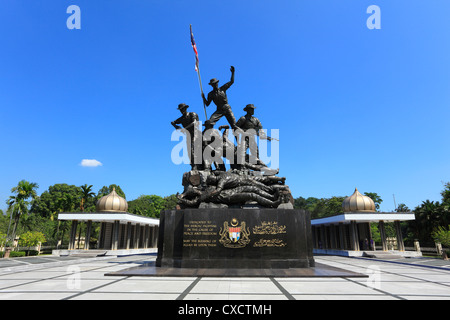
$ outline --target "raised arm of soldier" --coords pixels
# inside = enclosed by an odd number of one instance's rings
[[[212,101],[213,101],[215,94],[219,89],[218,82],[219,82],[216,78],[212,79],[211,80],[209,84],[213,87],[213,91],[209,92],[208,94],[208,98],[206,98],[203,92],[201,94],[203,101],[206,106],[209,106]],[[229,82],[220,87],[220,90],[225,91],[234,83],[234,78],[235,70],[234,66],[229,67],[232,74],[231,73],[231,78]]]
[[[236,67],[232,66],[230,68],[231,73],[231,77],[230,81],[222,86],[221,89],[225,91],[234,83],[235,68]]]

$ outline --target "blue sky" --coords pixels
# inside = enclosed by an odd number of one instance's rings
[[[229,101],[237,118],[244,114],[243,107],[250,102],[257,106],[256,113],[265,128],[280,130],[280,176],[284,176],[295,197],[325,197],[351,195],[356,186],[361,192],[377,192],[384,200],[380,210],[394,210],[393,193],[397,202],[413,208],[426,199],[439,200],[444,181],[450,181],[450,87],[450,2],[444,0],[276,1],[268,0],[224,1],[51,0],[0,0],[0,155],[0,208],[5,209],[10,190],[22,178],[39,184],[39,194],[55,183],[92,184],[95,190],[114,183],[120,185],[130,201],[142,194],[157,194],[163,196],[182,191],[181,176],[190,166],[172,164],[170,154],[176,142],[170,141],[172,130],[171,121],[179,117],[177,105],[183,101],[204,120],[204,114],[189,35],[189,24],[192,24],[198,48],[204,92],[210,92],[209,79],[218,78],[222,84],[229,80],[231,64],[236,68],[235,84],[228,91]],[[81,30],[69,30],[66,25],[68,5],[77,4],[81,10]],[[369,30],[366,25],[368,5],[377,4],[381,10],[381,30]],[[95,159],[104,165],[96,167],[80,166],[82,159]],[[208,109],[208,117],[215,109],[213,103]],[[217,125],[226,124],[224,117]]]

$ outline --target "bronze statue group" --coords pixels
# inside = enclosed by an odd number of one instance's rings
[[[242,207],[292,208],[293,198],[284,178],[277,177],[279,170],[269,168],[259,157],[259,149],[255,138],[273,140],[265,134],[259,119],[254,116],[255,106],[248,103],[243,110],[247,113],[237,121],[228,102],[227,91],[234,82],[235,67],[231,66],[231,80],[219,88],[219,80],[212,78],[209,83],[213,88],[206,98],[202,91],[202,97],[204,105],[209,106],[213,101],[217,109],[203,125],[204,129],[201,133],[198,127],[199,118],[196,112],[187,112],[189,105],[182,103],[177,106],[183,116],[170,123],[178,130],[182,130],[185,134],[191,169],[183,175],[182,183],[184,190],[182,194],[177,194],[178,203],[181,208],[209,208]],[[225,116],[229,124],[214,130],[214,125]],[[227,172],[223,158],[229,159],[230,167]],[[231,129],[237,145],[228,138]]]

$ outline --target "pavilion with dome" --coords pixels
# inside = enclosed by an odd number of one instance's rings
[[[374,222],[378,223],[381,238],[382,250],[377,253],[388,252],[387,238],[385,228],[385,223],[390,222],[394,223],[396,232],[397,250],[391,253],[401,256],[412,256],[418,253],[406,250],[404,244],[400,226],[400,221],[406,221],[415,219],[414,213],[386,212],[377,212],[373,201],[370,197],[363,195],[355,188],[354,193],[343,201],[342,206],[344,213],[338,215],[317,219],[311,219],[313,246],[313,252],[316,254],[324,254],[350,256],[376,256],[376,252],[371,232],[370,223]]]
[[[118,195],[114,189],[111,193],[99,199],[96,205],[96,212],[92,213],[85,212],[77,213],[62,213],[58,215],[58,220],[67,220],[72,221],[68,250],[53,250],[54,255],[86,254],[99,252],[103,255],[122,255],[155,252],[157,246],[159,219],[142,216],[128,213],[128,204],[126,200]],[[84,249],[76,249],[76,232],[78,223],[86,223],[86,233],[84,239]],[[95,248],[90,248],[89,244],[92,231],[92,222],[100,222],[100,229],[97,244]]]

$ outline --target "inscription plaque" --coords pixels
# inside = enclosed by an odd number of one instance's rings
[[[162,212],[160,220],[160,228],[159,232],[157,266],[170,267],[203,268],[297,268],[314,266],[314,260],[312,254],[310,221],[308,212],[302,210],[274,209],[229,209],[197,209],[167,210]]]
[[[191,220],[184,223],[183,236],[183,247],[213,247],[217,246],[217,239],[218,235],[217,226],[213,221],[203,220]]]

